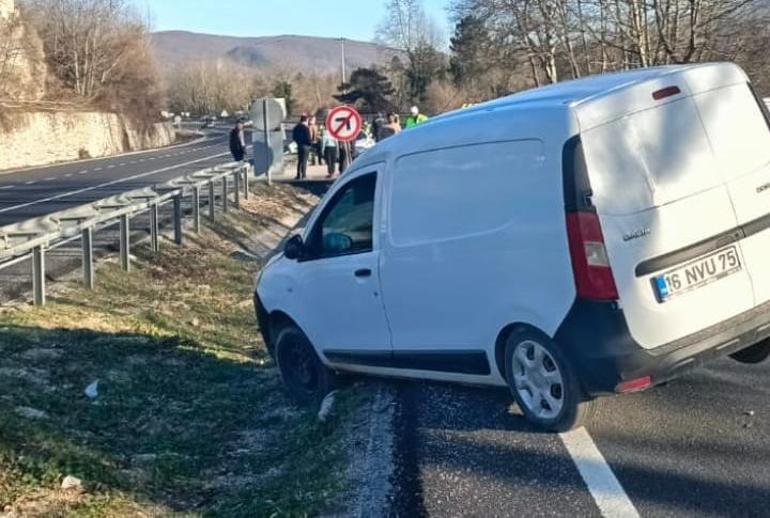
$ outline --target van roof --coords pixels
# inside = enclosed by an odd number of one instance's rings
[[[748,81],[747,75],[736,65],[731,63],[708,63],[704,64],[662,66],[623,72],[603,74],[532,89],[434,117],[426,122],[381,142],[358,159],[356,168],[385,160],[394,152],[401,155],[439,146],[450,146],[473,141],[489,141],[504,138],[566,138],[630,114],[701,92]],[[663,99],[654,99],[652,93],[671,86],[679,87],[680,93]]]
[[[517,93],[468,108],[447,113],[431,120],[446,121],[456,116],[499,109],[534,108],[565,108],[574,110],[580,120],[582,130],[644,107],[639,105],[638,92],[643,86],[645,104],[651,104],[651,93],[664,86],[679,86],[682,92],[691,94],[748,80],[746,76],[737,65],[730,63],[707,63],[701,64],[663,66],[597,75],[536,88]]]

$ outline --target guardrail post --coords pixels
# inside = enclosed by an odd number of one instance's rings
[[[85,287],[90,290],[94,289],[93,250],[93,227],[89,227],[82,230],[81,236],[82,246],[82,255],[83,277]]]
[[[195,233],[200,233],[200,186],[195,184],[192,188],[192,207],[193,225],[193,229]]]
[[[37,306],[42,306],[46,304],[45,281],[45,249],[43,245],[40,245],[32,249],[32,265],[33,287],[34,304]]]
[[[158,213],[159,211],[157,203],[152,203],[149,210],[150,214],[150,226],[151,248],[152,252],[158,253],[159,249],[159,232]]]
[[[213,180],[208,182],[208,191],[209,213],[209,217],[212,222],[215,220],[215,188]]]
[[[223,211],[226,212],[228,211],[228,179],[227,175],[222,175],[222,197]]]
[[[244,198],[247,199],[249,198],[249,178],[250,166],[246,165],[243,169],[243,190]]]
[[[173,198],[174,226],[174,240],[177,245],[181,245],[183,242],[183,216],[181,202],[181,194],[176,194]]]
[[[239,209],[240,206],[240,189],[241,171],[239,170],[233,175],[234,183],[234,206]]]
[[[129,217],[127,213],[120,216],[120,258],[121,268],[126,272],[130,271],[130,238]]]

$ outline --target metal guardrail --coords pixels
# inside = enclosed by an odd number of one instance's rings
[[[252,165],[236,162],[203,170],[173,179],[165,183],[123,193],[73,208],[17,223],[0,227],[0,271],[32,256],[33,301],[37,305],[44,305],[46,300],[45,279],[45,252],[80,238],[82,242],[82,257],[84,284],[89,290],[94,288],[94,270],[93,237],[94,231],[119,221],[120,227],[119,249],[121,267],[126,271],[130,270],[130,219],[134,215],[148,210],[150,218],[150,247],[156,253],[159,249],[159,207],[167,203],[173,203],[174,240],[178,245],[183,243],[183,220],[182,199],[186,196],[191,196],[193,229],[196,233],[200,231],[201,190],[207,186],[208,217],[214,221],[217,194],[215,186],[220,185],[222,209],[227,212],[231,194],[235,207],[239,206],[241,190],[245,199],[249,196],[249,176],[252,170]],[[230,188],[230,177],[234,182]]]

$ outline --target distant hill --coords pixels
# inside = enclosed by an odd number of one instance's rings
[[[162,68],[168,69],[184,63],[212,59],[226,59],[255,68],[284,67],[323,74],[337,72],[341,66],[340,39],[289,35],[261,37],[236,37],[202,34],[183,31],[163,31],[153,33],[152,42],[156,59]],[[374,43],[345,40],[346,64],[349,70],[364,66],[389,64],[394,55],[406,60],[402,51]]]

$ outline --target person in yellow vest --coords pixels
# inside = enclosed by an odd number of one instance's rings
[[[428,120],[428,117],[420,113],[418,106],[413,106],[410,111],[411,115],[406,119],[405,124],[405,129],[407,129],[423,123]]]

